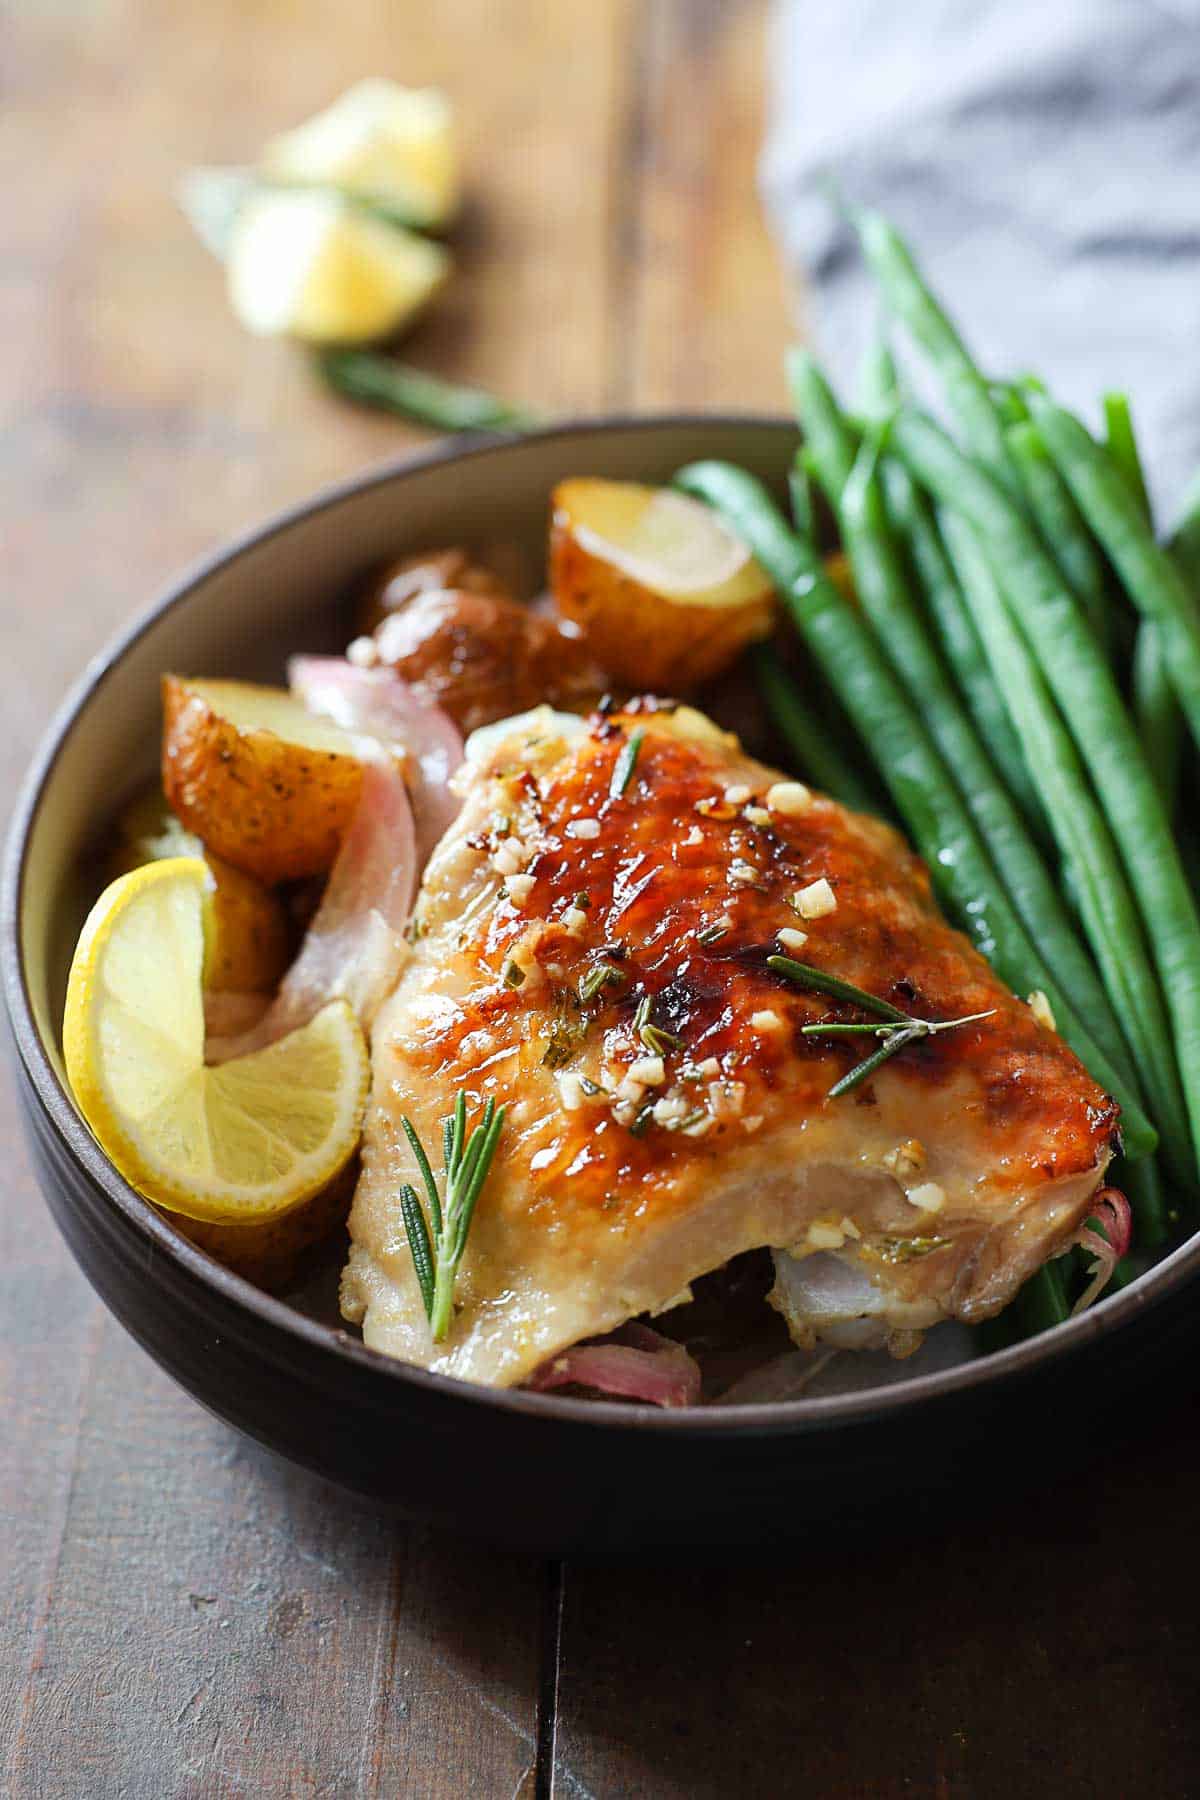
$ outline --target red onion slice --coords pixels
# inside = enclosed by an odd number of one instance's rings
[[[1096,1196],[1088,1218],[1098,1220],[1104,1235],[1096,1231],[1087,1223],[1082,1226],[1072,1243],[1086,1250],[1094,1257],[1088,1285],[1072,1309],[1072,1316],[1085,1310],[1095,1302],[1108,1284],[1117,1264],[1128,1251],[1132,1240],[1132,1216],[1128,1201],[1121,1191],[1113,1187],[1105,1187]]]
[[[699,1404],[702,1374],[697,1363],[683,1346],[644,1325],[632,1321],[600,1341],[576,1345],[556,1355],[534,1373],[526,1386],[538,1392],[569,1385],[592,1388],[605,1396],[636,1400],[664,1407],[683,1407]]]
[[[389,669],[360,668],[340,658],[298,656],[289,662],[289,681],[293,693],[312,711],[327,716],[348,732],[377,739],[388,746],[401,745],[412,754],[408,773],[416,828],[417,852],[421,868],[460,810],[461,803],[449,786],[450,777],[463,761],[463,738],[449,716]]]
[[[387,758],[365,765],[359,805],[338,853],[322,899],[299,951],[266,1015],[254,1029],[238,1037],[210,1040],[205,1054],[214,1063],[257,1050],[308,1022],[323,1005],[338,997],[348,1000],[365,1029],[394,985],[405,954],[404,931],[412,905],[416,876],[416,856],[413,817],[405,782],[394,760]]]

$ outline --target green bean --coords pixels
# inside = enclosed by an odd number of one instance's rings
[[[842,492],[851,474],[858,448],[858,435],[843,417],[840,407],[812,355],[804,349],[794,348],[788,352],[786,364],[793,405],[804,432],[808,463],[835,512]]]
[[[1084,610],[1100,643],[1108,649],[1109,629],[1109,603],[1103,562],[1064,480],[1056,468],[1037,426],[1027,421],[1008,428],[1006,439],[1034,520],[1049,551]]]
[[[793,520],[797,530],[810,537],[815,535],[815,518],[810,475],[805,467],[802,454],[797,452],[793,467],[789,472],[789,496]]]
[[[1037,843],[1045,848],[1051,840],[1048,821],[1007,710],[993,678],[985,650],[947,554],[930,507],[903,464],[890,456],[884,459],[882,471],[886,502],[894,527],[907,542],[912,561],[941,644],[987,752],[1024,817]]]
[[[886,219],[875,212],[860,213],[856,221],[863,251],[878,281],[887,305],[902,321],[939,371],[949,405],[974,453],[1004,486],[1018,498],[1021,490],[1008,454],[1003,428],[987,382],[975,364],[957,330],[925,282],[905,242]]]
[[[1152,521],[1152,509],[1127,394],[1110,390],[1102,397],[1106,431],[1106,446],[1113,462],[1122,472],[1147,522]]]
[[[1181,759],[1184,746],[1184,722],[1170,677],[1161,630],[1152,621],[1144,620],[1137,631],[1132,662],[1130,701],[1147,762],[1157,784],[1168,816],[1174,818],[1177,806]]]
[[[883,421],[901,401],[901,386],[899,372],[892,352],[885,336],[877,331],[871,339],[859,367],[857,388],[859,403],[869,419]]]
[[[778,655],[770,646],[760,645],[751,650],[751,660],[758,687],[772,720],[798,764],[799,772],[810,778],[813,784],[852,810],[875,814],[881,810],[878,796],[872,792],[826,728],[805,708],[796,684],[780,664]]]
[[[793,384],[810,445],[820,464],[852,564],[858,600],[898,678],[904,684],[951,776],[1018,914],[1059,986],[1070,995],[1075,1014],[1131,1087],[1136,1082],[1119,1025],[1094,966],[1078,937],[1058,890],[1013,801],[982,746],[926,630],[892,538],[876,467],[878,449],[868,441],[854,458],[853,437],[824,378],[810,358],[792,361]],[[832,486],[851,457],[850,473],[839,490]]]
[[[1077,1019],[1014,911],[958,793],[919,716],[895,678],[867,626],[828,579],[813,548],[791,532],[762,484],[745,472],[722,462],[692,464],[675,476],[676,485],[711,504],[750,547],[776,585],[793,620],[862,737],[870,745],[879,770],[930,869],[937,891],[1003,979],[1019,993],[1043,989],[1066,1037],[1091,1072],[1122,1104],[1127,1155],[1149,1154],[1157,1137],[1137,1099]]]
[[[330,350],[317,353],[317,366],[329,386],[348,399],[448,432],[505,430],[515,432],[532,429],[538,422],[533,416],[481,390],[449,383],[387,356],[360,350]]]
[[[1131,666],[1130,701],[1150,768],[1156,779],[1169,817],[1175,814],[1185,729],[1171,680],[1161,630],[1153,621],[1143,619],[1137,629]],[[1122,474],[1148,525],[1152,520],[1151,505],[1127,395],[1113,391],[1103,396],[1107,451],[1113,464]]]
[[[890,442],[942,505],[963,513],[985,542],[989,563],[1038,661],[1088,767],[1137,897],[1174,1026],[1175,1048],[1195,1144],[1200,1142],[1200,923],[1156,787],[1113,675],[1077,606],[1024,516],[987,472],[969,460],[931,421],[916,415],[901,415],[892,425]],[[1173,1082],[1156,1099],[1170,1110]],[[1044,425],[1044,403],[1034,400],[1035,414]],[[1040,776],[1036,756],[1030,756],[1033,775]]]
[[[891,527],[905,545],[945,656],[956,679],[980,739],[1039,846],[1045,848],[1050,842],[1049,828],[1012,725],[993,680],[987,658],[947,557],[928,505],[901,463],[889,457],[880,465],[885,503]],[[882,426],[903,397],[898,369],[885,339],[877,333],[864,359],[859,376],[860,396],[869,418]],[[1012,384],[991,384],[991,393],[1002,387],[1016,414],[1029,418],[1026,403]]]
[[[1168,551],[1158,545],[1124,474],[1074,417],[1046,400],[1036,397],[1032,403],[1036,420],[1083,513],[1143,618],[1153,621],[1161,633],[1168,671],[1196,741],[1200,745],[1200,605]],[[1197,1126],[1200,1131],[1200,1073],[1197,1069]],[[1200,1049],[1200,1005],[1198,1001],[1197,1045]]]
[[[976,1328],[979,1342],[985,1354],[996,1352],[1024,1339],[1035,1336],[1067,1320],[1070,1312],[1062,1270],[1057,1260],[1042,1265],[1023,1285],[1001,1314]]]
[[[979,539],[966,520],[944,509],[939,522],[990,659],[994,675],[1027,751],[1064,858],[1074,872],[1083,924],[1113,1006],[1122,1023],[1134,1062],[1153,1091],[1164,1114],[1164,1143],[1170,1138],[1180,1174],[1189,1172],[1187,1124],[1170,1047],[1170,1030],[1146,949],[1140,918],[1102,811],[1095,800],[1075,746],[1060,717],[1035,658],[1012,617]]]

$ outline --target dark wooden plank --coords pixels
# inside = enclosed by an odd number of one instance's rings
[[[83,1415],[67,1497],[52,1525],[55,1553],[10,1750],[5,1794],[107,1794],[208,1796],[230,1794],[356,1795],[513,1793],[534,1760],[540,1574],[534,1562],[447,1546],[260,1454],[188,1404],[116,1328],[107,1323]]]
[[[612,396],[618,347],[617,152],[627,95],[631,0],[605,0],[581,11],[534,0],[454,0],[404,11],[348,0],[336,12],[244,0],[168,9],[130,0],[24,7],[0,3],[4,43],[0,162],[14,170],[0,236],[0,328],[11,353],[0,362],[0,497],[7,575],[0,594],[0,793],[10,793],[54,702],[109,633],[191,557],[317,486],[422,440],[419,432],[338,404],[317,387],[298,352],[248,339],[226,312],[219,270],[193,240],[171,197],[178,172],[195,161],[243,161],[260,141],[368,72],[444,83],[458,98],[466,137],[473,207],[458,242],[462,274],[445,307],[413,340],[412,355],[444,373],[494,386],[547,411],[598,409]],[[489,1557],[409,1531],[244,1447],[161,1378],[93,1301],[40,1209],[5,1086],[0,1102],[0,1149],[7,1172],[0,1241],[0,1793],[16,1795],[499,1795],[532,1792],[544,1576],[536,1562]]]
[[[567,1582],[559,1679],[557,1793],[705,1800],[746,1792],[861,1800],[915,1795],[994,1800],[1029,1794],[1084,1800],[1096,1795],[1189,1794],[1200,1789],[1200,1584],[1194,1558],[1194,1522],[1200,1498],[1200,1394],[1192,1392],[1153,1433],[1049,1491],[965,1517],[953,1494],[944,1495],[944,1530],[892,1517],[861,1542],[815,1536],[785,1561],[703,1563],[687,1568],[572,1568]]]

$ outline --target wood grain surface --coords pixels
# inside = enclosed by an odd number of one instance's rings
[[[23,1800],[236,1796],[611,1796],[1185,1794],[1200,1785],[1200,1665],[1192,1543],[1200,1483],[1200,1401],[1188,1383],[1172,1415],[1051,1494],[964,1519],[946,1494],[944,1529],[897,1519],[881,1541],[800,1545],[787,1566],[559,1567],[483,1553],[408,1529],[247,1447],[170,1385],[99,1307],[56,1238],[33,1187],[7,1087],[0,1102],[0,1146],[8,1176],[0,1209],[0,1794]],[[190,238],[171,197],[180,169],[199,161],[237,161],[365,72],[445,84],[461,106],[473,199],[459,242],[461,279],[410,347],[414,361],[492,386],[547,413],[616,407],[779,406],[787,295],[753,195],[761,121],[763,0],[473,0],[319,1],[11,0],[0,8],[0,159],[8,202],[0,229],[0,659],[3,792],[9,794],[50,711],[89,655],[182,564],[260,516],[420,437],[328,399],[291,349],[249,341],[225,310],[219,270]]]

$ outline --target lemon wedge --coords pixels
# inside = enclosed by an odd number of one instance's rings
[[[230,302],[239,320],[256,335],[288,335],[313,344],[350,344],[370,342],[394,335],[430,301],[448,277],[451,258],[443,247],[400,226],[384,222],[336,193],[304,190],[265,189],[251,195],[239,209],[231,227],[227,249],[227,279]]]
[[[430,229],[447,225],[460,203],[460,172],[452,108],[444,94],[434,89],[410,89],[388,79],[372,78],[357,83],[321,113],[267,144],[260,162],[260,173],[270,180],[306,185],[330,186],[391,208],[407,223]]]
[[[77,1102],[99,1143],[127,1180],[153,1202],[194,1219],[251,1225],[284,1214],[317,1194],[347,1162],[358,1144],[369,1079],[369,1060],[363,1035],[347,1003],[331,1002],[306,1025],[258,1052],[210,1068],[204,1065],[204,1020],[201,985],[209,907],[209,872],[200,858],[182,857],[153,862],[120,877],[97,900],[80,935],[69,977],[63,1036],[67,1073]]]

